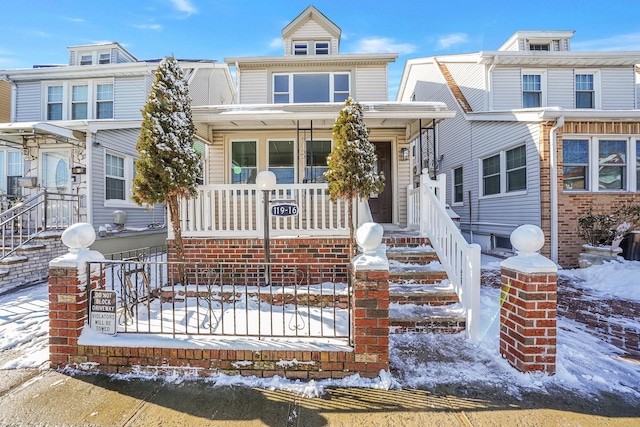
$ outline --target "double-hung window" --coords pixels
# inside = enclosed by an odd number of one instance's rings
[[[294,42],[293,47],[294,56],[295,55],[307,55],[308,53],[308,43],[306,42]]]
[[[526,145],[522,145],[512,149],[506,150],[494,155],[481,160],[482,195],[486,196],[504,194],[525,191],[527,183],[526,152]]]
[[[72,85],[71,116],[71,120],[88,119],[88,87],[85,83],[85,85]]]
[[[47,86],[47,101],[46,108],[47,112],[46,114],[47,120],[62,120],[63,108],[63,85],[58,85],[54,86]]]
[[[83,55],[81,56],[80,65],[92,65],[93,59],[91,54],[87,54],[89,55]]]
[[[536,108],[542,106],[542,74],[523,74],[522,79],[522,92],[523,108]]]
[[[256,141],[232,141],[231,146],[231,169],[231,183],[236,184],[251,184],[255,183],[257,172],[257,145]]]
[[[114,117],[113,112],[113,105],[114,95],[113,84],[97,84],[96,87],[96,115],[95,115],[97,119],[109,119]]]
[[[568,139],[563,141],[563,168],[564,190],[589,190],[589,141],[580,139]]]
[[[579,109],[591,109],[596,108],[595,87],[594,74],[581,74],[575,73],[575,107]]]
[[[100,54],[99,55],[99,64],[110,64],[111,62],[111,57],[110,53],[102,53]]]
[[[295,74],[275,74],[273,77],[273,103],[279,103],[343,102],[348,98],[350,91],[350,77],[349,73],[299,73]]]
[[[293,140],[286,140],[282,141],[278,140],[268,140],[269,152],[269,170],[274,173],[278,184],[289,183],[295,183],[295,168],[294,164],[295,152],[295,145]]]
[[[21,189],[19,183],[19,179],[23,174],[23,157],[21,152],[15,151],[8,151],[0,150],[0,190],[4,190],[6,195],[16,197],[21,195]],[[4,178],[6,178],[6,182],[3,182]]]
[[[107,153],[105,159],[105,172],[106,180],[105,184],[106,200],[126,200],[126,188],[125,165],[125,157]]]
[[[318,55],[325,55],[329,54],[329,42],[315,42],[315,54]]]
[[[625,140],[598,140],[598,188],[601,190],[627,190],[626,175],[626,164],[627,160],[626,149],[627,144]]]
[[[453,204],[463,203],[463,166],[453,169]]]

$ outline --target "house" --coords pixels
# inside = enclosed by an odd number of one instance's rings
[[[276,244],[296,246],[288,249],[303,258],[323,245],[334,246],[337,238],[343,248],[349,232],[345,203],[330,201],[323,172],[327,169],[327,158],[332,146],[332,126],[347,98],[351,97],[363,106],[365,122],[370,132],[369,140],[375,144],[378,160],[377,168],[387,178],[384,191],[360,206],[358,224],[367,221],[369,209],[373,220],[384,225],[386,229],[407,228],[407,185],[412,182],[412,171],[408,156],[410,141],[420,135],[420,129],[433,129],[437,123],[454,115],[442,102],[389,102],[388,97],[388,65],[398,57],[395,53],[365,54],[340,52],[341,29],[312,5],[282,29],[283,56],[270,56],[225,58],[226,65],[235,68],[236,104],[197,106],[192,109],[199,139],[206,140],[204,185],[200,187],[197,197],[184,203],[182,234],[197,258],[203,256],[199,248],[210,247],[219,250],[226,245],[232,248],[261,245],[255,241],[263,238],[264,220],[262,199],[255,185],[256,176],[261,171],[269,170],[275,173],[278,181],[270,203],[288,203],[297,206],[297,214],[286,217],[271,216],[269,227]],[[333,261],[345,263],[346,254],[342,254]]]
[[[155,78],[154,73],[159,60],[138,60],[120,44],[116,42],[68,47],[68,65],[37,65],[30,69],[0,70],[0,113],[5,123],[0,123],[0,189],[5,196],[5,209],[17,201],[40,200],[35,197],[46,191],[48,200],[57,199],[73,201],[62,210],[68,217],[60,218],[61,210],[48,208],[47,226],[42,227],[43,218],[36,220],[38,229],[46,228],[57,221],[63,227],[77,221],[92,223],[100,236],[94,247],[105,252],[163,244],[166,237],[164,206],[137,206],[130,199],[136,152],[135,147],[141,125],[141,112]],[[233,86],[228,67],[210,60],[179,60],[188,81],[193,105],[213,105],[233,102]],[[196,149],[201,149],[202,144],[196,141]],[[114,236],[118,237],[117,245],[113,241]]]
[[[620,52],[612,51],[586,52],[570,50],[574,31],[518,31],[496,50],[413,59],[406,63],[397,97],[398,101],[441,101],[457,113],[456,117],[442,122],[437,128],[439,138],[431,148],[417,157],[417,163],[430,168],[432,173],[446,173],[450,184],[446,200],[461,217],[461,228],[469,241],[478,243],[486,250],[512,250],[509,238],[512,231],[521,224],[533,224],[542,227],[548,241],[542,252],[561,265],[568,267],[576,266],[582,242],[576,234],[578,216],[591,206],[603,210],[610,209],[624,200],[640,200],[640,116],[636,63],[640,63],[640,51]]]

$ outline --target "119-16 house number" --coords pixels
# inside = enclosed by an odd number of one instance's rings
[[[275,205],[271,207],[271,214],[274,216],[294,216],[298,215],[298,208],[296,205],[288,204],[278,204],[280,205]]]

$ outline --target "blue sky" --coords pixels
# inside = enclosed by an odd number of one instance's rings
[[[485,0],[467,1],[447,0],[443,1],[413,0],[401,1],[269,0],[113,0],[107,1],[85,0],[20,0],[3,3],[0,19],[0,69],[30,67],[36,64],[58,64],[67,62],[67,46],[113,41],[117,41],[139,59],[159,58],[172,54],[179,58],[222,60],[227,57],[271,55],[282,55],[281,30],[311,3],[342,29],[341,53],[394,52],[401,54],[389,70],[390,96],[393,100],[406,61],[418,57],[496,49],[517,30],[575,30],[572,50],[640,50],[639,0],[580,1],[554,0],[539,0],[534,2]]]

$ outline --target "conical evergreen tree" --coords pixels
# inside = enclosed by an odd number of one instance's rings
[[[348,97],[335,122],[332,131],[334,146],[327,160],[328,169],[325,175],[328,182],[330,198],[334,201],[340,198],[345,200],[348,205],[348,217],[350,229],[350,247],[351,255],[354,256],[354,232],[353,213],[354,199],[368,199],[371,194],[379,194],[384,188],[385,176],[376,172],[375,168],[377,161],[375,146],[368,140],[369,132],[364,120],[361,105]]]
[[[135,167],[137,173],[133,181],[132,198],[138,204],[147,203],[151,204],[166,203],[168,209],[175,238],[176,259],[182,264],[184,260],[184,249],[180,226],[179,205],[180,199],[195,196],[197,184],[196,180],[201,174],[201,159],[193,148],[195,129],[192,119],[188,89],[183,72],[177,60],[171,55],[161,61],[155,73],[155,81],[142,112],[143,121],[136,147],[140,157],[136,162]],[[185,283],[184,266],[179,270],[180,280]]]

